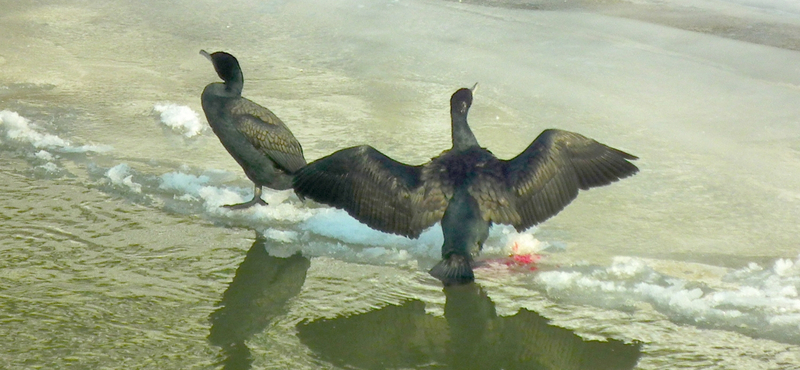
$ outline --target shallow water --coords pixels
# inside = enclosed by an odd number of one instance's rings
[[[800,260],[796,235],[800,234],[800,55],[792,29],[800,29],[800,10],[790,1],[572,2],[486,1],[484,5],[437,1],[203,2],[150,0],[141,2],[48,1],[33,3],[1,0],[0,101],[0,336],[8,338],[0,350],[0,360],[10,368],[460,368],[623,369],[699,368],[742,369],[800,369]],[[514,156],[546,127],[574,130],[639,156],[640,174],[607,187],[584,192],[560,214],[523,234],[495,225],[485,247],[486,266],[477,270],[477,286],[446,290],[425,272],[437,261],[442,238],[437,225],[415,241],[370,230],[343,213],[298,200],[291,192],[264,192],[269,206],[234,212],[218,206],[251,198],[253,188],[207,127],[198,100],[203,87],[217,78],[199,49],[231,51],[243,63],[246,97],[270,108],[290,126],[311,160],[347,146],[368,143],[394,158],[419,164],[449,147],[448,97],[459,87],[480,83],[469,118],[479,142],[504,159]],[[508,260],[514,246],[544,255],[534,270]]]

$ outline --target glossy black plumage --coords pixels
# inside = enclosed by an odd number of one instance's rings
[[[553,129],[544,130],[522,153],[510,160],[501,160],[480,146],[469,128],[466,118],[472,102],[471,89],[459,89],[451,98],[453,147],[424,165],[412,166],[395,161],[367,145],[344,149],[313,162],[298,172],[294,180],[294,188],[298,194],[347,211],[353,217],[375,229],[414,238],[427,228],[441,220],[445,237],[442,262],[432,270],[432,274],[447,284],[471,281],[471,259],[484,242],[492,222],[513,225],[518,231],[522,231],[558,213],[577,196],[579,190],[605,185],[636,173],[639,169],[629,161],[638,158],[576,133]],[[452,212],[454,220],[445,222],[442,217]]]
[[[474,275],[472,271],[473,263],[472,256],[478,254],[488,236],[491,223],[482,218],[480,207],[476,199],[468,194],[465,187],[456,189],[447,206],[441,221],[444,239],[441,249],[442,260],[430,270],[430,274],[442,281],[447,285],[455,285],[468,283],[474,281]]]
[[[260,198],[263,185],[277,190],[290,189],[294,173],[306,164],[301,145],[282,121],[268,109],[257,104],[241,96],[243,85],[243,76],[238,62],[233,55],[223,52],[217,52],[210,54],[201,50],[201,54],[211,60],[218,75],[224,82],[212,83],[206,86],[201,96],[202,106],[209,124],[225,148],[243,169],[248,178],[255,184],[254,198],[250,202],[226,206],[230,208],[244,208],[257,204],[267,204]]]

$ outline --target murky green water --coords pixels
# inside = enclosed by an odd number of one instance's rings
[[[488,2],[499,7],[436,1],[326,2],[304,1],[54,1],[0,1],[0,250],[0,362],[7,369],[408,368],[497,369],[800,369],[800,262],[797,258],[800,208],[800,56],[793,33],[800,21],[791,2],[765,2],[759,6],[735,2],[624,3]],[[187,136],[164,125],[178,121],[156,110],[158,104],[200,113],[199,92],[216,77],[209,63],[197,54],[200,49],[230,51],[242,61],[245,77],[244,96],[271,108],[292,128],[310,160],[350,145],[368,143],[399,160],[418,164],[449,147],[448,97],[456,88],[481,83],[469,120],[480,142],[502,158],[511,158],[546,127],[574,130],[640,156],[641,174],[608,187],[583,193],[563,213],[522,235],[495,227],[484,256],[494,263],[477,271],[477,285],[445,289],[425,272],[437,261],[441,236],[433,229],[416,242],[372,232],[346,216],[297,199],[289,192],[267,192],[270,206],[236,213],[218,207],[252,194],[251,185],[211,132]],[[530,244],[546,256],[536,269],[505,265],[511,244]]]

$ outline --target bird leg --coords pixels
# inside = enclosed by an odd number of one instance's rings
[[[222,206],[232,210],[236,210],[245,209],[251,207],[255,205],[268,205],[268,203],[264,201],[261,197],[262,193],[262,187],[257,185],[256,184],[254,192],[254,197],[250,201],[242,203],[226,205]]]

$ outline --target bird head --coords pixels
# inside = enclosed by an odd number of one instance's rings
[[[477,83],[471,88],[462,88],[456,91],[451,97],[450,103],[451,107],[451,112],[458,113],[465,115],[471,106],[473,98],[473,93],[477,87]]]
[[[223,81],[228,82],[238,78],[241,72],[238,60],[232,55],[228,53],[220,51],[210,54],[203,49],[199,53],[211,61],[218,75]]]

